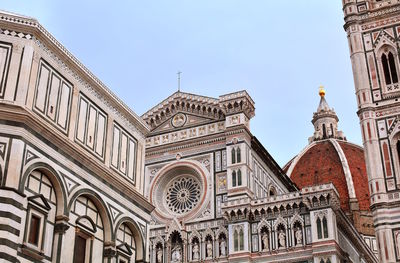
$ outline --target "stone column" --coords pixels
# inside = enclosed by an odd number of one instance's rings
[[[53,256],[56,260],[56,262],[61,262],[62,253],[61,253],[63,249],[63,243],[65,236],[66,231],[71,227],[68,224],[69,219],[68,217],[63,215],[58,215],[60,216],[56,216],[55,221],[54,231]]]
[[[115,244],[114,242],[105,242],[104,245],[103,255],[106,262],[116,262],[116,254],[117,256]]]

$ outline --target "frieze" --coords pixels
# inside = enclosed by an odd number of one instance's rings
[[[394,6],[396,7],[388,8],[384,9],[373,12],[371,12],[361,15],[352,15],[345,18],[346,23],[359,21],[367,19],[369,19],[384,15],[395,12],[400,10],[400,6]]]
[[[223,132],[225,129],[224,122],[219,122],[217,123],[209,124],[197,127],[185,129],[180,131],[171,132],[166,134],[159,135],[150,137],[146,139],[146,148],[156,147],[159,146],[183,141],[191,139],[198,138],[209,135]]]
[[[395,108],[390,108],[381,110],[377,110],[375,113],[375,116],[378,117],[382,117],[398,114],[400,113],[400,107],[393,107]]]

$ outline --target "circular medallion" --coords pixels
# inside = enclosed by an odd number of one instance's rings
[[[183,214],[188,212],[192,210],[196,206],[200,199],[201,193],[201,189],[200,184],[196,178],[190,177],[182,177],[172,181],[167,189],[166,196],[166,202],[169,210],[170,210],[174,213],[179,214]]]
[[[172,125],[175,127],[182,127],[186,122],[186,115],[182,113],[179,113],[175,115],[172,120]]]

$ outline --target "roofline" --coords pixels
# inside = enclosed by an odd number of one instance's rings
[[[269,167],[278,175],[281,180],[288,189],[288,190],[292,192],[295,191],[299,191],[299,189],[295,184],[285,173],[279,165],[269,153],[261,143],[255,136],[252,136],[252,141],[251,139],[252,147],[256,152],[266,163],[270,165]]]
[[[216,98],[205,96],[199,95],[192,93],[185,92],[179,91],[177,91],[173,93],[165,99],[163,100],[159,103],[152,107],[147,111],[141,115],[142,120],[143,119],[147,118],[149,114],[155,111],[173,99],[179,94],[187,95],[192,96],[200,97],[211,101],[216,104],[218,104],[219,100]]]
[[[37,19],[9,12],[0,10],[0,24],[6,24],[7,26],[11,26],[10,29],[18,31],[20,30],[33,35],[40,40],[50,49],[58,55],[64,62],[70,66],[71,70],[75,71],[85,79],[85,81],[92,85],[100,94],[104,96],[106,100],[111,102],[112,106],[116,107],[127,119],[127,120],[133,124],[145,135],[149,134],[150,129],[144,120],[143,120],[129,107],[118,97],[97,77],[64,46],[48,31],[39,23]]]

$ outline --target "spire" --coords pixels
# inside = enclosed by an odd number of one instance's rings
[[[330,108],[325,98],[326,92],[323,86],[319,87],[320,102],[316,112],[314,112],[312,122],[314,126],[315,131],[313,136],[309,138],[309,142],[331,138],[346,140],[346,139],[342,131],[338,131],[338,124],[339,120],[333,108]]]

